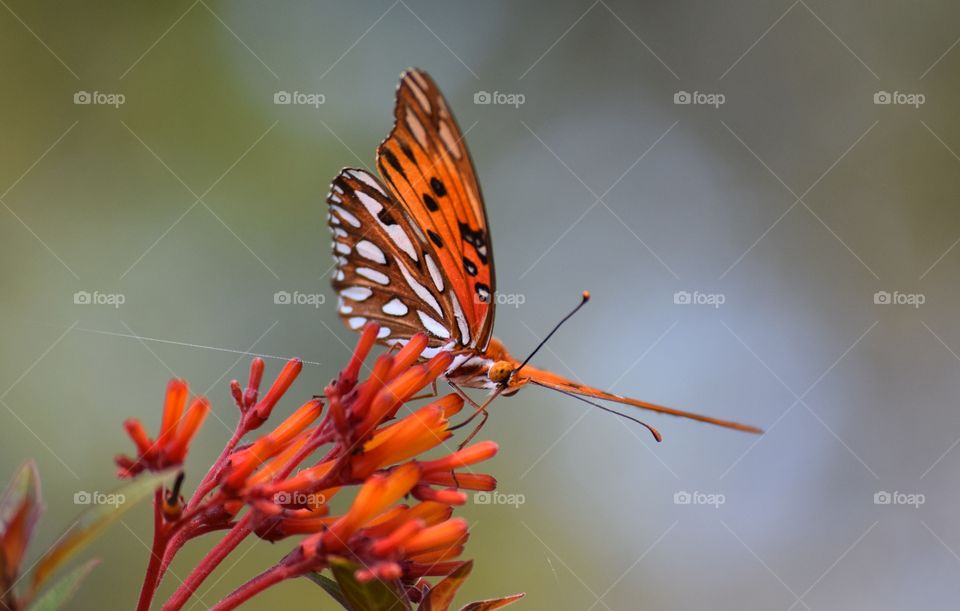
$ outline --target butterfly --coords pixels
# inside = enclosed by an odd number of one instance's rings
[[[396,94],[393,129],[377,150],[378,177],[361,169],[346,168],[333,180],[327,200],[335,263],[332,283],[339,296],[338,311],[348,327],[357,331],[372,320],[380,325],[378,341],[392,347],[405,345],[416,333],[425,332],[430,339],[422,357],[429,358],[444,350],[454,357],[444,376],[458,392],[463,387],[491,390],[491,395],[483,405],[475,405],[487,417],[485,406],[497,395],[510,395],[529,383],[559,391],[612,411],[588,399],[609,401],[749,432],[762,432],[754,427],[609,393],[519,361],[493,336],[496,285],[491,238],[482,195],[464,138],[440,90],[426,72],[412,68],[402,74]],[[647,424],[630,417],[645,426],[660,440],[660,434]]]

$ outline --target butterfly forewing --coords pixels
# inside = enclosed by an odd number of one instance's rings
[[[469,335],[467,345],[481,351],[485,349],[493,328],[495,279],[492,248],[483,201],[469,154],[459,128],[438,88],[427,74],[418,70],[409,70],[402,75],[397,94],[394,129],[378,149],[377,162],[379,171],[390,192],[409,214],[415,227],[421,231],[450,288],[456,305],[466,317]]]

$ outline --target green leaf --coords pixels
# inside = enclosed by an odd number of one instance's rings
[[[474,602],[462,607],[460,611],[490,611],[504,607],[511,604],[524,597],[525,593],[516,594],[504,597],[479,601]]]
[[[355,574],[359,566],[345,559],[333,558],[331,562],[331,570],[349,606],[352,611],[407,611],[411,609],[404,594],[400,591],[397,585],[391,582],[386,582],[376,579],[366,583],[361,583],[356,579]]]
[[[468,560],[462,564],[455,570],[432,588],[421,604],[420,609],[423,611],[447,611],[452,604],[457,591],[463,584],[471,572],[473,565],[473,560]]]
[[[164,472],[145,474],[116,489],[111,493],[102,495],[104,499],[111,502],[92,505],[80,515],[71,527],[59,538],[58,543],[45,554],[37,563],[33,571],[31,586],[31,592],[37,592],[45,581],[74,554],[98,536],[105,528],[118,519],[140,501],[168,482],[179,469],[171,469]],[[85,494],[81,492],[74,496]]]
[[[100,561],[96,559],[91,559],[68,573],[58,581],[42,595],[29,607],[29,611],[55,611],[62,608],[75,593],[82,582]]]
[[[309,579],[320,586],[345,609],[352,611],[340,587],[336,581],[318,572],[312,572],[304,575]]]

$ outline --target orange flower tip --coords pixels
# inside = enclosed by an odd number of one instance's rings
[[[264,398],[256,405],[255,410],[257,418],[261,423],[267,419],[275,405],[286,392],[299,375],[302,370],[303,364],[302,359],[295,358],[288,361],[278,375],[276,379]]]
[[[185,457],[190,443],[205,420],[210,410],[209,401],[204,397],[198,397],[194,401],[184,417],[182,423],[167,447],[168,458],[175,463],[181,463]]]
[[[468,532],[468,523],[462,518],[454,518],[440,524],[424,529],[410,538],[403,547],[407,553],[413,555],[437,548],[448,547],[460,544]]]
[[[424,501],[433,501],[449,505],[456,505],[458,506],[466,504],[467,495],[454,488],[449,488],[437,490],[424,485],[419,485],[412,489],[412,495],[419,500]]]
[[[136,418],[129,418],[123,422],[124,428],[134,443],[140,456],[148,455],[153,449],[153,443],[146,431],[142,423]]]
[[[158,438],[162,439],[171,434],[176,429],[186,403],[189,391],[187,383],[183,380],[179,379],[173,379],[168,382],[166,393],[161,426]]]

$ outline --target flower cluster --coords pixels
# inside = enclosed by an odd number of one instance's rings
[[[437,380],[450,365],[451,355],[443,353],[421,362],[428,338],[421,334],[413,337],[400,351],[375,358],[369,377],[360,381],[360,371],[377,339],[378,326],[367,325],[348,364],[320,395],[308,400],[272,429],[246,444],[240,444],[248,434],[264,425],[303,367],[299,359],[288,362],[264,397],[258,397],[265,364],[258,358],[252,362],[246,388],[233,380],[230,390],[240,413],[237,430],[188,501],[180,497],[181,476],[170,490],[156,490],[153,556],[142,589],[139,609],[147,609],[172,558],[186,541],[213,531],[228,531],[164,605],[165,610],[181,609],[203,581],[242,540],[251,535],[275,542],[296,537],[297,542],[279,562],[244,584],[214,607],[230,610],[270,586],[292,577],[317,574],[336,561],[350,561],[357,582],[385,581],[408,602],[418,602],[431,590],[425,577],[448,576],[464,564],[459,559],[468,536],[468,522],[452,516],[454,507],[466,503],[465,490],[491,491],[497,484],[491,475],[474,473],[469,468],[496,455],[498,445],[486,440],[430,460],[420,458],[425,453],[445,445],[452,435],[450,420],[463,409],[465,399],[456,393],[436,398],[423,407],[400,414],[406,403]],[[137,457],[117,457],[120,477],[183,466],[189,444],[211,408],[205,398],[195,398],[188,409],[187,384],[175,379],[168,386],[159,435],[152,441],[140,423],[131,419],[125,426],[136,447]],[[346,511],[333,513],[330,503],[335,496],[348,494],[356,492]]]

